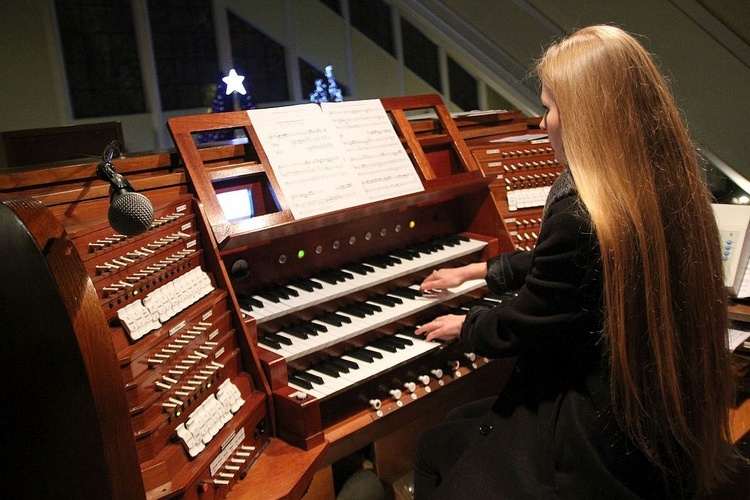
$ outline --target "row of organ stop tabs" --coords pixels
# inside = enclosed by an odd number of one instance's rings
[[[543,208],[550,188],[564,167],[556,161],[554,152],[544,130],[538,129],[538,119],[529,119],[521,117],[518,111],[499,114],[515,121],[521,121],[527,127],[523,130],[483,136],[474,136],[466,141],[483,174],[492,179],[490,188],[498,211],[501,215],[516,249],[529,250],[535,246],[538,237]]]

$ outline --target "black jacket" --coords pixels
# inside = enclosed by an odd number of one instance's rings
[[[588,213],[579,198],[567,169],[548,197],[537,245],[531,252],[511,252],[488,261],[487,281],[491,290],[500,293],[510,289],[517,293],[492,309],[473,309],[465,320],[460,336],[466,351],[492,358],[518,356],[516,370],[501,395],[478,412],[470,409],[435,430],[429,440],[441,435],[461,436],[461,445],[454,445],[450,453],[455,456],[433,498],[575,498],[681,498],[690,494],[676,490],[672,481],[655,468],[630,441],[612,416],[608,378],[608,355],[602,337],[602,269],[598,242]],[[456,456],[456,447],[464,447]]]

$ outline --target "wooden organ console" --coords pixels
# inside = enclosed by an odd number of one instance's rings
[[[514,360],[488,360],[462,351],[459,343],[428,343],[413,335],[414,327],[437,316],[504,299],[488,295],[484,282],[469,283],[439,298],[427,298],[414,291],[431,270],[481,260],[504,251],[534,247],[543,203],[530,195],[545,193],[561,169],[547,144],[523,139],[538,129],[517,111],[451,117],[437,95],[380,100],[423,186],[422,191],[296,220],[247,112],[232,112],[171,118],[168,126],[178,149],[112,159],[114,165],[155,207],[155,221],[147,232],[130,238],[114,233],[106,219],[109,186],[95,177],[97,160],[12,170],[0,175],[0,251],[7,263],[0,274],[4,375],[25,381],[3,387],[3,421],[15,429],[3,443],[4,453],[16,459],[16,468],[2,476],[10,497],[54,497],[62,491],[75,498],[167,499],[333,498],[334,469],[363,448],[370,447],[377,475],[388,486],[409,471],[417,433],[462,403],[499,392],[509,376]],[[219,200],[220,194],[240,190],[252,193],[252,217],[228,219]],[[227,131],[241,139],[201,145],[200,135]],[[434,119],[409,119],[427,111]]]
[[[271,166],[246,112],[173,118],[168,124],[218,243],[219,252],[271,392],[276,420],[275,436],[304,450],[327,443],[331,446],[322,463],[327,466],[425,413],[450,401],[449,406],[499,390],[507,377],[510,363],[494,362],[461,351],[459,345],[428,343],[412,334],[415,326],[441,314],[483,302],[489,304],[484,282],[474,283],[438,299],[426,299],[415,291],[424,277],[436,267],[462,265],[512,248],[482,175],[445,107],[435,95],[381,100],[424,186],[424,191],[319,216],[295,220],[285,203]],[[218,157],[202,159],[195,135],[227,129],[241,130],[248,138],[244,161]],[[219,192],[252,191],[255,216],[249,219],[227,220],[218,200]],[[437,113],[435,132],[418,135],[406,113],[427,110]]]

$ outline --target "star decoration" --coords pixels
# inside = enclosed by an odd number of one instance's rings
[[[245,77],[241,76],[236,73],[235,69],[231,69],[227,77],[223,77],[222,79],[226,84],[226,95],[229,95],[235,91],[245,96],[246,91],[242,82],[244,81]]]

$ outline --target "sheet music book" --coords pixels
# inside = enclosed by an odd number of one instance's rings
[[[402,145],[380,101],[368,100],[317,104],[313,103],[276,108],[248,110],[248,114],[294,217],[300,219],[420,191],[424,189],[417,173]]]

